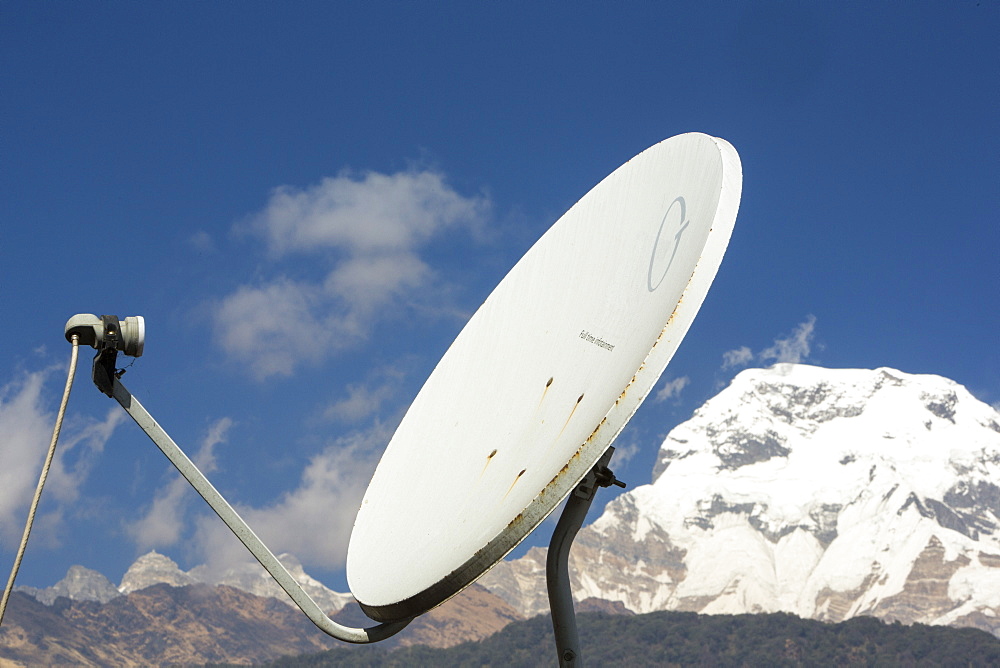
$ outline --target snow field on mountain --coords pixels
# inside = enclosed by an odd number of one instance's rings
[[[652,483],[621,495],[588,529],[610,537],[627,532],[634,543],[665,539],[683,552],[683,569],[657,573],[664,590],[623,597],[621,583],[602,593],[600,582],[588,582],[586,595],[620,600],[638,612],[664,608],[696,609],[709,614],[783,610],[807,617],[851,616],[901,606],[946,576],[951,608],[936,621],[947,624],[973,612],[994,617],[1000,609],[1000,414],[953,381],[932,375],[913,375],[890,369],[834,370],[786,364],[746,371],[665,437]],[[632,572],[650,588],[654,563]],[[925,573],[916,575],[915,566],[923,555]],[[929,578],[926,585],[907,585],[918,577]]]

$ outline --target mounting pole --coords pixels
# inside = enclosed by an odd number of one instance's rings
[[[587,514],[598,488],[613,485],[625,487],[625,483],[618,480],[607,466],[614,451],[610,446],[591,470],[568,496],[566,504],[551,538],[546,561],[546,582],[559,664],[560,668],[582,668],[581,652],[568,567],[568,557],[571,545]]]

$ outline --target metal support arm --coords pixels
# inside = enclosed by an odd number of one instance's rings
[[[594,467],[568,496],[566,504],[551,538],[546,561],[546,583],[560,668],[583,668],[568,566],[568,557],[571,545],[587,514],[598,488],[613,485],[624,487],[624,483],[617,480],[607,466],[614,451],[610,446]]]
[[[204,475],[117,378],[113,378],[112,395],[174,465],[181,474],[197,491],[309,619],[322,631],[335,638],[352,643],[370,643],[386,639],[403,629],[410,621],[380,624],[364,629],[343,626],[330,619],[294,579],[280,562]]]

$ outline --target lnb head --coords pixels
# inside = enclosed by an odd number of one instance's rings
[[[76,314],[68,320],[65,327],[65,336],[68,341],[76,334],[81,345],[88,345],[98,350],[113,348],[129,356],[138,357],[143,354],[145,333],[144,318],[140,316],[130,316],[121,320],[116,316],[111,315],[97,316],[90,314]]]

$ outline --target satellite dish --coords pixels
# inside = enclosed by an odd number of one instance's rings
[[[381,459],[358,512],[347,556],[347,576],[352,593],[370,618],[386,623],[410,619],[446,601],[491,568],[533,530],[595,465],[653,387],[690,326],[719,267],[736,218],[742,186],[741,162],[734,148],[724,140],[695,132],[670,138],[640,153],[598,184],[551,227],[507,275],[465,326],[414,400]]]

